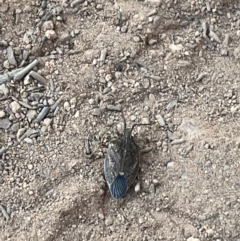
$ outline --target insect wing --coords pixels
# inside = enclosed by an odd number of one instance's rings
[[[118,177],[120,169],[120,161],[119,156],[116,154],[115,149],[116,151],[115,145],[111,143],[108,148],[107,153],[105,157],[104,164],[104,172],[105,178],[108,184],[108,185],[112,184],[117,177]]]
[[[134,181],[138,173],[139,167],[139,148],[132,138],[131,137],[129,144],[129,148],[127,149],[125,165],[125,170],[128,187],[130,187]]]
[[[115,180],[109,187],[110,192],[113,198],[118,199],[122,198],[126,193],[128,189],[128,186],[127,181],[124,175],[119,174]]]

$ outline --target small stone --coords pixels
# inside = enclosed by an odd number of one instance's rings
[[[104,215],[101,213],[98,215],[99,219],[103,220],[104,219]]]
[[[140,217],[139,220],[139,224],[140,224],[144,223],[144,219]]]
[[[200,239],[192,237],[190,237],[186,240],[189,241],[200,241]]]
[[[53,40],[57,38],[57,35],[55,31],[53,30],[48,30],[45,32],[45,36],[49,39],[52,39]]]
[[[37,111],[35,110],[28,110],[27,114],[26,115],[28,119],[30,122],[34,119],[35,119],[37,115]]]
[[[32,164],[28,164],[28,169],[31,170],[33,169],[33,165]]]
[[[167,163],[167,168],[171,168],[174,167],[174,162],[172,161]]]
[[[70,40],[71,38],[71,36],[67,33],[63,33],[60,38],[60,40],[63,44],[64,43]]]
[[[95,100],[93,99],[89,99],[88,101],[90,105],[94,105],[95,104]]]
[[[23,81],[24,85],[29,85],[31,83],[31,79],[30,75],[27,75],[25,76]]]
[[[128,29],[128,27],[127,26],[123,26],[121,29],[122,34],[123,33],[126,33]]]
[[[155,39],[150,39],[148,42],[149,45],[153,45],[157,43],[157,40]]]
[[[45,21],[42,26],[42,31],[45,32],[48,30],[53,30],[54,29],[54,25],[52,21],[48,20],[50,21]]]
[[[77,110],[74,116],[76,118],[78,118],[80,116],[80,112],[81,111]]]
[[[71,105],[75,105],[77,103],[77,99],[75,97],[71,99],[70,102]]]
[[[131,121],[135,121],[136,120],[136,116],[135,115],[131,115],[130,118]]]
[[[107,226],[111,226],[113,223],[113,221],[110,215],[108,218],[107,216],[107,219],[105,221],[105,225]]]
[[[31,189],[29,192],[29,195],[33,195],[34,193]]]
[[[8,60],[5,60],[3,64],[4,68],[9,69],[10,68],[10,64]]]
[[[10,103],[10,107],[13,113],[17,113],[21,112],[21,107],[19,103],[15,101],[14,101]]]
[[[188,177],[188,173],[184,172],[181,176],[181,179],[187,179]]]
[[[33,144],[33,140],[31,138],[27,137],[23,139],[25,140],[24,141],[28,144]]]
[[[47,118],[45,118],[42,123],[43,123],[43,125],[47,126],[51,126],[50,125],[53,119]]]
[[[4,119],[0,119],[0,129],[8,129],[11,125],[11,123],[8,118],[2,118]]]
[[[17,64],[16,59],[15,59],[13,50],[11,46],[10,45],[7,49],[7,56],[9,63],[10,64],[16,66],[17,66]]]
[[[64,108],[66,111],[70,111],[71,107],[70,109],[70,105],[68,101],[67,101],[65,102],[64,103]]]
[[[1,84],[0,87],[0,97],[3,93],[4,96],[7,96],[9,94],[9,90],[6,86],[5,84]]]
[[[148,89],[150,85],[150,83],[149,79],[144,79],[142,83],[142,85],[144,89]]]
[[[108,74],[105,76],[105,80],[108,82],[112,80],[112,78],[111,74]]]
[[[94,110],[93,108],[92,115],[95,116],[101,116],[101,109],[97,108],[96,108]]]
[[[16,123],[15,123],[12,125],[11,130],[15,133],[19,130],[20,126],[20,123],[18,122]]]
[[[96,9],[98,10],[102,10],[103,8],[102,4],[97,4]]]
[[[150,122],[149,118],[145,117],[143,118],[142,119],[141,123],[144,124],[150,124]]]
[[[6,115],[5,111],[1,110],[0,111],[0,118],[4,118]]]
[[[56,102],[52,99],[48,99],[48,101],[47,101],[49,106],[51,106]]]
[[[136,36],[134,36],[133,39],[134,42],[140,42],[141,41],[140,37]]]
[[[156,118],[160,126],[165,126],[165,122],[163,118],[159,113],[157,116],[156,114]]]
[[[136,193],[140,192],[140,183],[138,182],[135,186],[134,190],[135,190]]]

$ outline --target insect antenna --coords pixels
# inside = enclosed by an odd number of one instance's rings
[[[124,133],[126,133],[126,129],[127,127],[126,123],[126,119],[123,113],[123,111],[120,113],[122,113],[122,117],[124,122]]]
[[[126,132],[127,127],[126,123],[126,119],[123,113],[123,111],[121,111],[123,120],[124,122],[124,135]],[[153,125],[150,123],[151,124],[147,124],[136,123],[135,125],[134,123],[129,133],[130,133],[130,136],[135,126],[140,125]]]

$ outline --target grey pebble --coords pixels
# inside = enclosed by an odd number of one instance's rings
[[[192,144],[186,148],[185,151],[185,155],[189,154],[193,149],[193,144]]]
[[[207,11],[210,12],[211,11],[211,7],[209,2],[207,0],[206,5]]]
[[[91,99],[88,100],[88,101],[90,105],[95,105],[95,100],[91,98]]]
[[[108,218],[107,216],[107,219],[105,221],[106,226],[111,226],[113,223],[113,221],[110,215]]]
[[[123,26],[121,29],[122,34],[123,33],[126,33],[128,29],[128,27],[127,26]]]
[[[18,122],[16,123],[15,123],[12,125],[11,130],[15,133],[19,130],[20,126],[20,123]]]
[[[185,60],[179,60],[178,62],[178,66],[183,67],[192,65],[191,64],[189,61]]]
[[[6,86],[5,84],[1,84],[1,79],[0,82],[0,95],[4,94],[2,95],[7,96],[9,94],[9,90]]]
[[[24,142],[26,142],[28,144],[33,144],[33,140],[31,138],[27,137],[25,139],[24,137]]]
[[[3,215],[7,221],[11,218],[10,217],[5,208],[3,207],[5,206],[0,205],[0,209]]]
[[[153,9],[153,10],[149,12],[147,16],[149,17],[153,15],[157,14],[157,12],[158,12],[156,8]]]
[[[142,85],[144,89],[148,89],[150,85],[150,81],[148,79],[144,79],[142,83]]]
[[[180,25],[182,27],[186,27],[191,23],[187,20],[185,20],[181,22]]]
[[[178,100],[177,99],[173,99],[175,100],[170,101],[166,107],[166,110],[169,111],[170,110],[177,104]]]
[[[181,178],[182,179],[187,179],[188,178],[188,174],[189,173],[186,172],[182,173]]]
[[[165,122],[162,116],[163,115],[158,114],[157,116],[156,114],[156,118],[160,126],[165,126]]]
[[[28,110],[28,111],[26,115],[28,119],[30,122],[34,119],[35,119],[37,115],[37,111],[35,110],[30,110],[32,109]]]
[[[156,81],[161,81],[163,79],[161,77],[153,75],[149,75],[151,76],[145,76]]]
[[[97,108],[96,108],[94,110],[93,108],[92,115],[95,116],[101,116],[101,109]]]
[[[121,112],[121,108],[118,106],[111,105],[107,105],[107,110],[114,111],[116,111]]]
[[[70,3],[72,4],[70,5],[73,9],[74,8],[78,5],[82,3],[84,3],[85,0],[76,0]]]
[[[227,33],[226,32],[225,37],[223,41],[223,45],[228,46],[229,42],[229,33]]]
[[[206,220],[206,216],[204,215],[199,215],[198,217],[199,221],[205,221]]]
[[[2,146],[0,150],[0,156],[4,155],[2,154],[4,153],[8,150],[3,146]]]
[[[176,139],[171,142],[172,145],[176,145],[184,143],[186,141],[183,139]]]
[[[17,66],[17,64],[16,59],[15,59],[13,50],[11,46],[10,45],[7,49],[7,56],[8,60],[11,65]]]
[[[149,189],[149,191],[152,197],[154,197],[156,192],[156,188],[154,184],[152,183],[151,182]]]
[[[11,125],[11,123],[8,118],[3,118],[5,119],[0,119],[0,129],[5,129],[5,130],[9,128]]]
[[[64,43],[68,41],[70,41],[71,37],[71,35],[67,33],[64,33],[60,36],[60,40],[63,44]]]
[[[100,54],[99,61],[103,62],[105,60],[107,53],[107,49],[102,49]]]
[[[216,33],[211,30],[210,29],[209,36],[210,37],[218,43],[221,43],[221,41]]]
[[[101,4],[97,4],[96,7],[97,10],[102,10],[103,9],[103,5]]]
[[[6,115],[5,111],[4,110],[0,110],[0,118],[4,118]]]

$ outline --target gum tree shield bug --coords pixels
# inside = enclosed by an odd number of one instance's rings
[[[138,173],[139,165],[139,150],[140,150],[138,146],[135,142],[132,136],[132,131],[136,124],[130,129],[126,128],[126,121],[124,118],[124,130],[122,135],[117,139],[111,142],[109,145],[106,156],[104,162],[104,172],[105,178],[109,188],[111,195],[114,199],[119,199],[123,197],[136,178]]]

